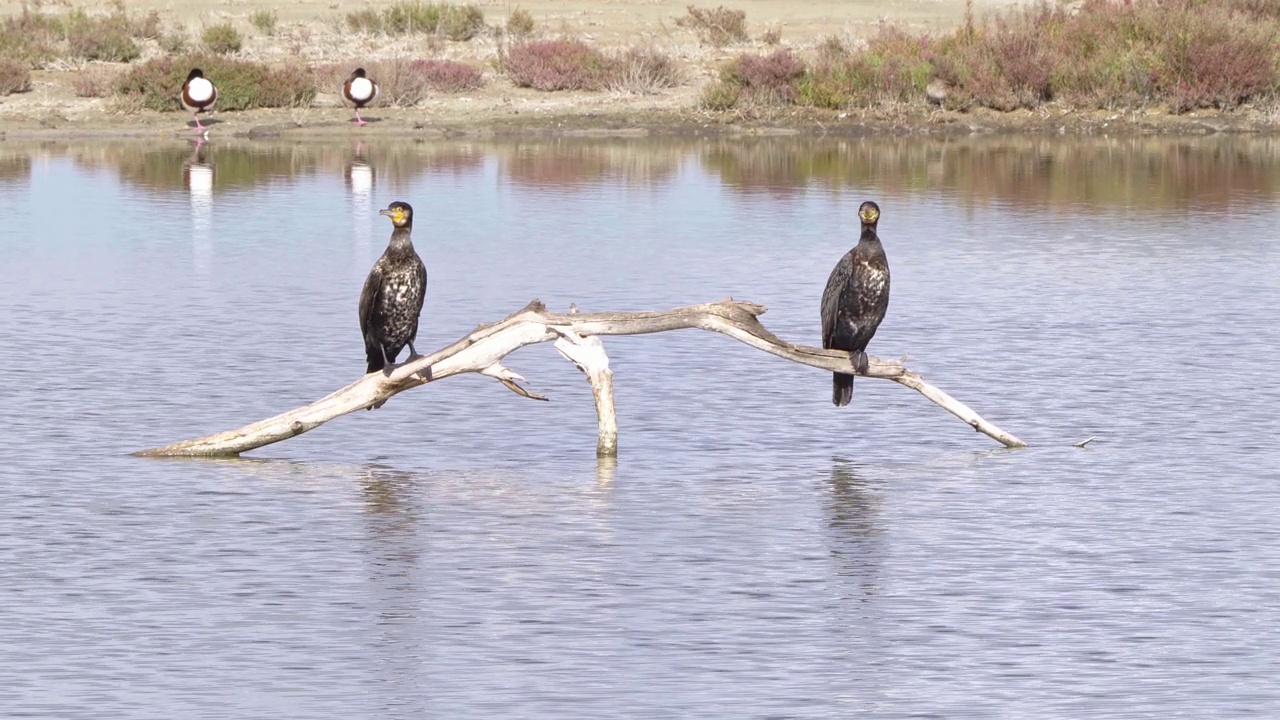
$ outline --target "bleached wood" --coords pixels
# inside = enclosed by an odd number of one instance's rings
[[[700,329],[723,334],[772,355],[824,371],[854,373],[848,353],[786,343],[768,331],[756,318],[767,309],[760,304],[728,300],[661,311],[578,313],[553,313],[537,300],[497,323],[479,326],[468,335],[435,352],[394,367],[388,376],[376,371],[308,405],[236,429],[135,453],[146,456],[232,456],[300,435],[342,415],[361,410],[411,388],[459,374],[473,372],[492,376],[517,393],[536,399],[545,399],[519,385],[524,379],[500,364],[504,357],[525,346],[574,336],[637,335],[684,329]],[[866,377],[888,379],[912,388],[981,432],[1009,447],[1025,447],[1025,443],[978,416],[973,410],[928,383],[898,362],[870,357]]]
[[[587,377],[592,388],[598,421],[597,457],[617,456],[617,428],[612,386],[612,373],[609,367],[609,360],[601,340],[594,336],[583,336],[568,330],[560,330],[561,336],[553,345],[561,355],[575,364]],[[571,308],[571,315],[576,310]]]

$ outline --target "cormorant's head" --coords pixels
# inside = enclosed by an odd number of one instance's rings
[[[858,214],[862,224],[874,226],[878,221],[880,214],[880,210],[877,204],[871,201],[867,201],[862,203],[859,209]]]
[[[188,82],[196,78],[202,78],[203,74],[202,70],[198,68],[193,68],[189,73],[187,77]]]
[[[352,77],[355,78],[366,78],[366,72],[364,68],[361,67],[354,70]]]
[[[399,201],[394,201],[385,209],[380,211],[380,214],[391,218],[395,227],[410,227],[412,223],[412,217],[413,211],[410,205]]]

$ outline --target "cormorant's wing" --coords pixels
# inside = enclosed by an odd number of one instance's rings
[[[367,336],[368,329],[372,323],[376,306],[377,307],[383,284],[383,275],[381,262],[377,262],[371,270],[364,284],[359,303],[359,314],[362,336]]]
[[[821,312],[823,346],[828,348],[835,333],[838,321],[839,305],[845,287],[853,272],[853,263],[850,254],[846,253],[841,258],[832,271],[822,297]]]
[[[414,269],[415,280],[421,289],[421,291],[418,296],[417,306],[414,312],[414,318],[416,319],[420,313],[424,302],[427,283],[427,272],[424,264],[419,256],[415,253],[414,257],[416,261]]]

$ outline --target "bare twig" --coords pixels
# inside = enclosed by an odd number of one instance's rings
[[[544,399],[519,385],[525,379],[500,364],[506,356],[526,345],[559,340],[561,352],[583,368],[590,378],[594,371],[598,376],[592,383],[602,427],[598,449],[606,454],[616,447],[616,423],[611,432],[613,440],[606,442],[605,422],[614,423],[611,388],[605,405],[605,380],[608,367],[602,344],[595,348],[587,339],[602,335],[637,335],[683,329],[699,329],[721,333],[774,356],[826,371],[854,372],[848,353],[786,343],[767,330],[756,318],[767,310],[760,304],[728,300],[661,311],[580,313],[552,313],[538,300],[497,323],[482,326],[445,348],[393,368],[389,375],[375,372],[311,404],[234,430],[135,453],[147,456],[231,456],[300,435],[332,419],[380,403],[405,390],[462,373],[478,373],[497,378],[510,389],[526,397]],[[977,413],[896,362],[871,357],[866,376],[891,380],[913,389],[984,434],[1009,447],[1025,447],[1025,443],[980,417]]]
[[[1083,448],[1093,441],[1097,439],[1096,436],[1090,436],[1084,440],[1073,444],[1073,446],[1079,448]]]

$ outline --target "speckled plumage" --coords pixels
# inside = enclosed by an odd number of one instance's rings
[[[862,203],[859,213],[863,226],[859,243],[842,257],[831,273],[822,298],[821,312],[823,348],[850,351],[857,372],[866,373],[867,365],[865,350],[886,314],[890,291],[890,274],[886,254],[876,231],[880,210],[874,202]],[[833,372],[833,403],[839,407],[851,402],[854,375]]]
[[[411,214],[405,224],[396,225],[387,248],[371,269],[364,285],[359,304],[360,324],[365,343],[368,372],[382,370],[394,363],[398,354],[407,344],[412,354],[416,354],[413,344],[416,337],[427,284],[426,268],[411,243]],[[399,205],[408,208],[404,203],[393,203],[392,209]]]

